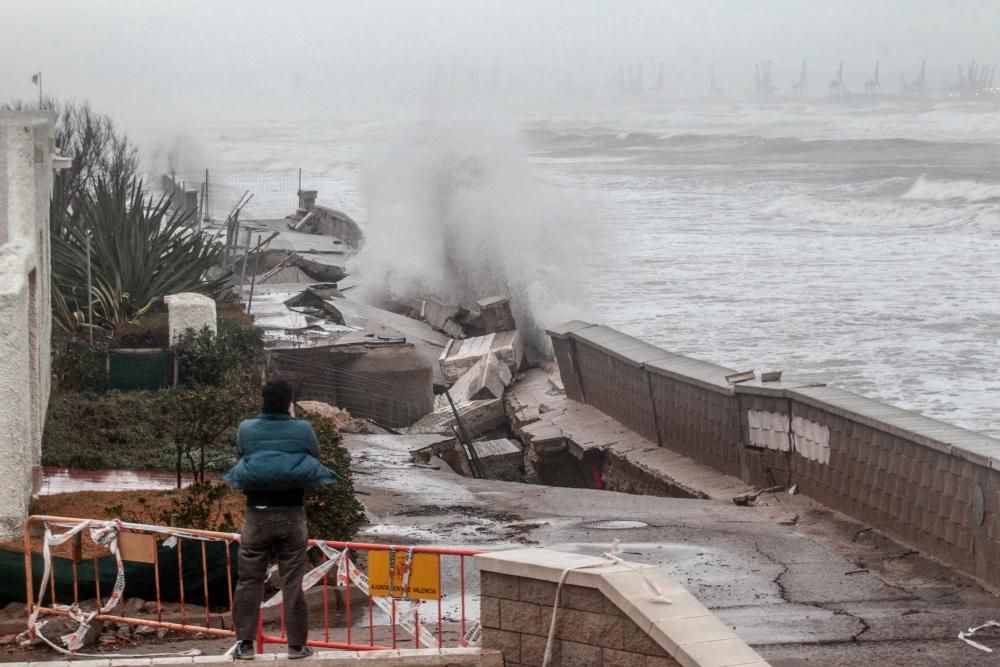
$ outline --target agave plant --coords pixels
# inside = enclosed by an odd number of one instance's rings
[[[215,294],[224,289],[225,276],[208,277],[209,271],[220,263],[223,247],[190,226],[190,214],[180,214],[169,209],[169,199],[146,194],[142,181],[137,178],[100,176],[68,207],[53,207],[51,224],[52,254],[53,308],[57,322],[72,333],[85,320],[88,304],[93,304],[94,325],[112,328],[135,319],[145,313],[165,295],[187,291]],[[86,250],[88,234],[91,242],[92,291],[86,294],[87,257]]]

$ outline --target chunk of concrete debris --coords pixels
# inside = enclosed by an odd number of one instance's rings
[[[331,295],[330,289],[318,286],[311,286],[285,301],[284,305],[299,312],[311,315],[318,318],[322,318],[339,325],[345,325],[343,314],[326,298]],[[336,293],[335,286],[332,293]]]
[[[465,338],[465,332],[461,325],[457,323],[456,319],[464,310],[461,306],[442,303],[434,299],[425,299],[420,301],[420,317],[434,328],[447,334],[453,338]]]
[[[217,321],[216,304],[214,300],[202,294],[192,293],[179,293],[165,296],[164,300],[168,309],[168,318],[169,338],[172,343],[189,328],[199,333],[206,326],[213,334],[217,332]]]
[[[516,326],[511,308],[510,299],[505,297],[497,296],[481,300],[476,303],[479,314],[479,324],[485,333],[497,333],[505,331],[514,330]]]
[[[506,418],[502,399],[488,399],[486,400],[474,400],[458,403],[456,407],[464,425],[468,432],[470,437],[475,437],[496,428],[505,422]],[[453,434],[452,428],[458,428],[458,424],[453,411],[448,404],[437,408],[403,431],[406,435],[427,434]]]
[[[482,357],[491,354],[507,366],[512,375],[516,374],[522,362],[524,353],[523,342],[517,329],[462,340],[450,339],[439,358],[441,372],[446,384],[450,386],[471,369]]]
[[[520,447],[507,438],[474,442],[471,444],[481,465],[485,478],[490,479],[509,481],[521,481],[523,477],[522,469],[523,463],[523,455]]]
[[[496,398],[502,398],[504,391],[511,383],[513,379],[513,375],[507,365],[500,362],[494,354],[487,354],[482,357],[463,375],[454,384],[449,391],[453,401],[460,402]]]

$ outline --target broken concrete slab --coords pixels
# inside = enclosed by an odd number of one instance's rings
[[[503,424],[506,418],[502,399],[489,399],[485,400],[474,400],[455,404],[469,436],[474,438]],[[452,428],[458,428],[458,423],[450,406],[446,405],[437,408],[403,431],[408,435],[425,434],[453,434]]]
[[[524,348],[520,334],[516,329],[462,340],[450,339],[439,358],[442,375],[447,385],[452,385],[484,356],[488,354],[493,354],[506,365],[512,374],[516,374],[523,362]]]
[[[707,497],[729,501],[734,496],[754,490],[741,480],[694,461],[644,438],[595,408],[569,399],[550,378],[555,369],[528,369],[504,395],[514,432],[539,458],[563,451],[581,462],[586,457],[600,454],[604,456],[603,475],[606,488],[641,494],[688,497]]]
[[[474,450],[480,462],[485,479],[512,481],[522,481],[524,476],[522,471],[523,455],[520,447],[510,440],[506,438],[474,442],[470,445]]]
[[[410,343],[414,344],[419,352],[433,364],[434,376],[434,384],[440,385],[444,382],[438,361],[449,340],[447,336],[437,331],[424,322],[350,299],[334,297],[331,300],[348,325],[363,329],[368,333],[387,338],[403,337]]]
[[[294,309],[298,312],[316,317],[321,317],[339,325],[345,324],[342,314],[326,297],[332,294],[329,290],[321,288],[317,289],[311,286],[302,292],[285,301],[284,305]]]
[[[460,402],[471,400],[481,400],[493,398],[502,398],[505,390],[512,382],[513,376],[506,364],[502,363],[492,354],[487,354],[482,357],[463,375],[454,384],[449,391],[453,401]]]
[[[478,323],[484,333],[497,333],[516,329],[516,324],[513,315],[509,297],[494,296],[476,302],[478,313]]]
[[[461,306],[454,304],[446,304],[431,298],[420,300],[419,316],[431,326],[441,331],[446,331],[450,322],[452,329],[462,332],[462,328],[454,322],[454,318],[460,314],[463,310]],[[462,336],[452,336],[455,337],[464,337],[464,331]]]

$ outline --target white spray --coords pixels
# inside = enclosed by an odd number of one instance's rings
[[[365,169],[362,184],[367,213],[365,246],[349,270],[361,276],[367,300],[374,302],[430,297],[451,303],[467,303],[492,295],[510,295],[517,324],[529,346],[542,353],[550,349],[543,329],[566,319],[585,317],[582,276],[600,229],[593,206],[568,190],[543,182],[532,168],[515,130],[480,118],[475,121],[447,119],[417,126],[395,140]]]

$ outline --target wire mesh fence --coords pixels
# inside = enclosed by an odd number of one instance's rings
[[[348,411],[352,416],[369,419],[383,426],[398,427],[412,424],[432,409],[432,398],[429,391],[425,393],[407,387],[402,383],[381,377],[377,374],[353,372],[331,364],[318,361],[315,357],[306,358],[298,357],[294,353],[273,351],[269,359],[271,372],[290,381],[295,389],[296,396],[301,400],[315,400],[325,402]]]
[[[242,217],[257,220],[282,218],[295,212],[298,206],[298,192],[301,181],[301,170],[296,168],[262,170],[244,169],[208,169],[174,175],[175,179],[184,181],[187,189],[198,189],[202,220],[224,221],[232,209],[245,193],[249,192],[253,196],[243,210]]]

